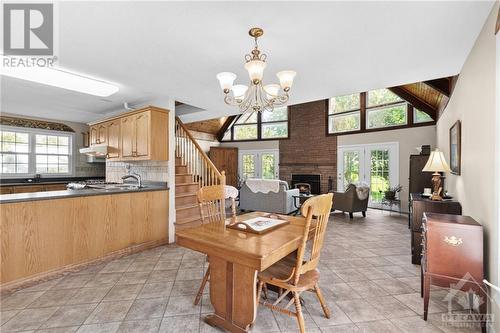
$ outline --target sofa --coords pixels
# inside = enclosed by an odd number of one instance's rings
[[[289,214],[297,209],[294,204],[294,195],[299,195],[299,189],[289,189],[287,181],[279,181],[279,188],[272,188],[278,192],[270,191],[266,193],[260,191],[255,192],[247,185],[247,181],[243,184],[240,190],[240,202],[239,207],[241,210],[260,211],[284,214]],[[276,184],[276,180],[269,180],[270,187],[274,187]],[[260,183],[265,185],[266,180],[261,180]]]
[[[353,184],[349,184],[345,192],[334,192],[333,200],[332,211],[337,210],[344,212],[348,212],[351,219],[353,218],[353,213],[357,212],[361,212],[364,218],[366,216],[366,212],[368,207],[369,195],[369,187],[363,186],[358,187]]]

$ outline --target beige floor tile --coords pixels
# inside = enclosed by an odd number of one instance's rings
[[[390,318],[395,318],[413,316],[417,314],[402,303],[392,296],[384,296],[382,297],[376,297],[364,298],[368,303],[381,313],[387,318],[392,319]]]
[[[175,281],[171,291],[170,296],[191,295],[193,295],[193,299],[194,299],[194,295],[196,295],[201,285],[202,279],[197,279],[199,280],[179,280]],[[208,289],[208,286],[204,287]]]
[[[375,283],[382,288],[389,294],[393,295],[404,294],[413,293],[414,289],[413,288],[397,279],[393,278],[388,278],[390,279],[373,280],[374,284]]]
[[[181,269],[178,270],[176,278],[176,281],[189,280],[198,280],[203,278],[204,274],[203,268],[201,267],[199,268],[193,268],[181,270]]]
[[[123,321],[118,330],[119,333],[154,333],[158,332],[159,326],[160,328],[161,318],[154,319],[143,320],[131,321]]]
[[[55,285],[60,282],[62,278],[59,278],[48,281],[39,283],[31,287],[25,288],[21,290],[17,291],[20,293],[31,292],[42,291],[46,291],[50,289]]]
[[[375,283],[375,281],[358,281],[356,282],[349,282],[348,285],[364,298],[366,297],[381,296],[385,296],[390,294],[385,290]]]
[[[53,290],[64,289],[72,289],[79,288],[85,286],[93,277],[94,279],[95,274],[77,274],[75,275],[69,275],[65,277],[61,280],[52,288]]]
[[[424,321],[421,316],[413,316],[401,318],[391,319],[391,322],[399,328],[401,332],[408,333],[442,333],[442,331],[438,328],[433,325],[428,321]]]
[[[7,310],[5,311],[1,311],[0,314],[0,326],[2,325],[13,317],[18,313],[21,311],[19,310]]]
[[[103,299],[103,301],[112,301],[127,300],[131,300],[135,299],[143,287],[143,285],[139,284],[134,284],[130,285],[117,285],[112,288]]]
[[[175,269],[176,271],[179,267],[181,262],[181,260],[161,260],[160,259],[154,268],[154,270],[170,270]]]
[[[193,304],[194,300],[191,294],[186,296],[176,296],[170,297],[167,306],[164,316],[175,316],[189,314],[200,314],[201,308],[201,304],[197,305]]]
[[[75,295],[71,298],[70,298],[66,304],[67,305],[77,304],[96,303],[100,302],[104,297],[110,290],[111,286],[106,287],[84,288],[79,289]]]
[[[134,301],[117,301],[115,302],[101,302],[94,310],[86,320],[84,324],[93,324],[113,322],[122,321],[127,314],[133,302]]]
[[[160,297],[164,298],[170,296],[170,295],[174,282],[162,282],[158,283],[148,283],[143,286],[137,297],[138,299],[151,298],[155,298]]]
[[[127,272],[151,272],[154,268],[156,265],[158,261],[156,260],[136,260],[127,268]]]
[[[421,298],[420,293],[413,293],[411,294],[394,295],[394,297],[404,304],[419,315],[423,315],[423,298]],[[447,311],[447,308],[431,299],[429,302],[429,308],[428,313],[432,314],[433,313],[438,313]]]
[[[64,305],[77,293],[78,289],[64,289],[54,290],[50,289],[28,306],[30,308],[35,308],[55,306],[59,306]]]
[[[113,333],[117,332],[119,328],[121,323],[119,322],[114,322],[112,323],[102,323],[98,324],[82,325],[77,332],[78,333]]]
[[[346,269],[336,269],[332,270],[344,281],[346,282],[365,281],[369,279],[365,276],[365,275],[358,271],[358,269],[354,268],[350,268]]]
[[[199,331],[200,323],[199,315],[195,314],[190,315],[184,315],[167,317],[163,318],[159,331],[159,333],[172,333],[183,332],[190,333],[190,332],[194,333]]]
[[[117,283],[117,285],[136,284],[145,284],[148,279],[150,275],[150,272],[125,272]]]
[[[356,324],[360,329],[363,333],[400,333],[400,329],[393,324],[393,323],[388,320],[382,320],[380,321],[375,321],[358,323]]]
[[[364,299],[358,299],[354,300],[348,300],[340,301],[336,302],[340,308],[354,323],[366,321],[370,321],[386,319],[385,316],[372,306]]]
[[[333,301],[344,300],[357,299],[361,297],[357,292],[346,283],[337,283],[332,285],[325,284],[321,284],[320,286],[325,298]]]
[[[87,318],[93,311],[96,307],[97,303],[92,304],[76,305],[66,306],[60,307],[40,328],[52,328],[68,326],[78,326],[82,325]]]
[[[277,322],[279,328],[282,332],[287,331],[298,331],[298,327],[299,329],[297,318],[286,315],[276,311],[272,311]],[[306,330],[308,332],[318,327],[311,316],[307,311],[308,310],[303,309],[303,313],[305,322]],[[289,308],[293,311],[296,311],[293,305]]]
[[[354,324],[345,324],[341,325],[324,327],[320,327],[321,332],[324,333],[359,333],[362,331]]]
[[[57,311],[58,307],[44,307],[46,308],[30,309],[22,310],[15,316],[5,323],[1,328],[1,332],[4,333],[24,331],[33,330],[37,329]]]
[[[36,330],[36,333],[73,333],[77,331],[80,327],[81,326],[71,326],[67,327],[63,327],[53,328],[42,329]]]
[[[0,306],[3,311],[17,309],[23,309],[40,297],[46,292],[43,291],[39,291],[35,292],[31,292],[21,293],[18,292],[8,296],[2,296],[0,300]]]
[[[177,274],[177,270],[173,269],[175,270],[158,270],[152,271],[148,279],[147,283],[154,283],[171,281],[175,281],[175,279]]]
[[[163,317],[168,301],[168,298],[148,298],[146,299],[136,299],[130,308],[126,316],[125,320],[141,320],[148,319],[159,318]]]
[[[120,260],[113,261],[107,264],[100,272],[101,273],[112,273],[123,272],[127,271],[127,270],[134,260],[132,259],[118,259]]]
[[[92,279],[88,281],[85,287],[104,287],[108,286],[111,287],[117,283],[121,278],[122,277],[122,273],[100,273],[96,275],[92,278]]]

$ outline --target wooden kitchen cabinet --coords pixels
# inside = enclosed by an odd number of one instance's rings
[[[108,144],[108,159],[125,161],[132,160],[168,160],[168,110],[158,108],[151,106],[136,110],[96,123],[89,124],[91,129],[90,131],[91,139],[96,135],[98,142],[103,143],[99,136],[100,134],[105,132],[99,128],[105,128],[106,137],[102,140]]]
[[[120,150],[121,142],[120,144],[121,127],[120,120],[118,119],[116,120],[110,121],[106,123],[107,127],[107,132],[108,154],[107,159],[120,159]]]
[[[96,126],[90,126],[89,133],[90,131],[90,140],[89,144],[92,145],[94,145],[98,143],[98,127]]]

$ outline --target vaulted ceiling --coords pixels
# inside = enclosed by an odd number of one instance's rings
[[[238,109],[225,105],[215,74],[222,71],[234,71],[238,76],[237,83],[247,83],[248,77],[244,69],[244,56],[254,46],[247,34],[249,27],[260,26],[266,31],[259,44],[268,57],[264,80],[267,84],[276,81],[275,73],[284,69],[294,69],[298,73],[292,90],[290,103],[295,104],[384,87],[400,86],[410,82],[419,82],[458,74],[481,29],[494,1],[401,1],[273,2],[269,1],[241,2],[181,2],[139,1],[122,2],[60,1],[56,6],[58,66],[118,84],[121,90],[113,96],[101,98],[10,78],[2,77],[2,92],[1,111],[14,114],[80,122],[92,121],[124,110],[123,103],[128,101],[132,107],[174,99],[191,106],[179,105],[184,122],[202,120],[236,114]]]

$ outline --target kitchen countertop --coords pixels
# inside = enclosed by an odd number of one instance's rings
[[[27,193],[8,194],[0,195],[0,204],[44,200],[63,199],[68,198],[89,196],[121,194],[123,193],[140,192],[157,191],[170,190],[167,182],[144,182],[145,187],[136,189],[128,189],[110,190],[87,188],[79,190],[73,190],[51,191]]]
[[[65,177],[61,178],[41,178],[37,180],[30,178],[33,181],[28,181],[28,179],[0,179],[0,187],[5,186],[25,186],[29,185],[60,184],[83,181],[91,179],[100,179],[104,180],[104,177]]]

